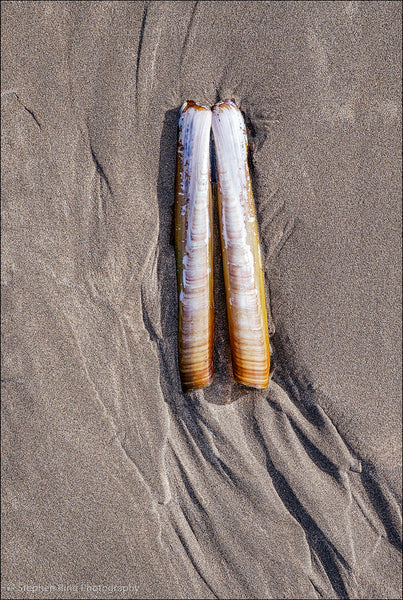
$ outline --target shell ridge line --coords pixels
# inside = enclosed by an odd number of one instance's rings
[[[221,163],[221,191],[227,199],[225,206],[222,210],[223,231],[225,246],[228,252],[228,260],[230,264],[237,265],[246,263],[250,272],[248,278],[253,287],[254,271],[254,265],[253,254],[247,240],[246,222],[247,218],[246,209],[248,189],[244,164],[244,159],[247,155],[244,149],[245,145],[244,136],[240,135],[239,120],[235,122],[227,116],[229,109],[223,109],[224,116],[222,126],[218,128],[219,136],[219,156],[229,156],[233,160],[227,160],[224,167]],[[225,128],[230,129],[230,134],[225,136]],[[234,231],[233,226],[235,222],[239,230]],[[221,126],[221,118],[218,122]],[[225,149],[228,143],[229,148]]]
[[[208,169],[208,154],[206,154],[206,148],[202,146],[201,142],[202,134],[204,131],[203,125],[208,126],[208,119],[206,123],[202,123],[200,128],[196,128],[194,139],[194,145],[197,150],[193,156],[191,156],[189,163],[189,177],[191,184],[187,200],[189,208],[188,224],[186,240],[184,263],[186,267],[190,265],[192,249],[196,247],[203,248],[204,244],[208,245],[208,219],[206,213],[208,209],[208,196],[206,203],[204,197],[208,190],[209,178]],[[198,228],[198,224],[203,233],[205,229],[207,234],[203,240],[198,244],[194,238],[197,238]],[[207,169],[204,173],[202,169],[206,162]]]

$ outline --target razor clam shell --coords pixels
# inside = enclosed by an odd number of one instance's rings
[[[213,375],[214,316],[213,311],[213,257],[212,234],[212,199],[210,175],[210,153],[211,110],[187,100],[182,107],[179,122],[175,200],[175,243],[177,266],[179,319],[178,328],[178,355],[182,387],[184,391],[201,388],[211,383]]]
[[[246,131],[242,114],[233,100],[224,100],[213,107],[212,125],[215,147],[218,183],[217,190],[224,274],[233,371],[235,380],[245,385],[261,389],[267,388],[269,378],[270,358],[265,292],[257,223],[248,164],[248,148]]]

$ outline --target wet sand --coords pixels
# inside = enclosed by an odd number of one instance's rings
[[[3,530],[2,595],[6,598],[394,598],[401,597],[401,364],[400,360],[401,136],[401,2],[235,2],[2,2],[2,168]],[[270,385],[262,392],[233,383],[217,225],[215,231],[215,380],[209,388],[189,394],[181,393],[177,357],[177,311],[175,256],[171,238],[177,126],[180,105],[187,99],[209,105],[232,96],[247,116],[252,178],[262,244],[272,357]]]

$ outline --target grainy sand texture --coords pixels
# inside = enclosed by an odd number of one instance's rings
[[[400,278],[401,2],[121,2],[2,2],[2,334],[3,480],[2,593],[4,598],[273,598],[397,598],[401,597]],[[178,372],[176,271],[172,232],[177,125],[180,107],[186,99],[211,106],[224,98],[234,98],[247,118],[252,180],[262,247],[272,358],[269,388],[261,392],[233,383],[218,227],[214,224],[215,338],[215,379],[208,388],[183,395]]]

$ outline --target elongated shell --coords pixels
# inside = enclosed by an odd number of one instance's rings
[[[182,387],[186,391],[207,386],[213,379],[213,343],[214,339],[213,288],[212,204],[209,150],[210,146],[211,110],[187,100],[182,107],[179,123],[175,204],[175,240],[179,304],[179,322],[178,341],[179,363]]]
[[[233,370],[235,379],[242,384],[262,389],[268,386],[270,360],[267,317],[263,274],[256,217],[248,164],[248,149],[246,132],[243,117],[233,100],[226,100],[213,107],[212,127],[215,145],[218,183],[218,203],[226,296]]]

